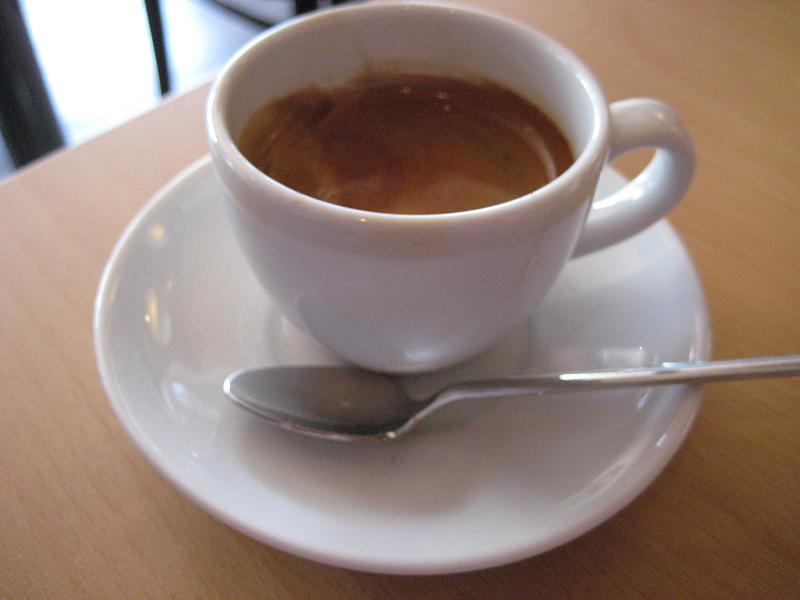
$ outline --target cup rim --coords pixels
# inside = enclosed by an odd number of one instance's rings
[[[206,129],[212,156],[251,185],[266,193],[277,190],[289,195],[294,210],[328,219],[342,219],[348,222],[369,223],[377,225],[412,224],[425,225],[466,223],[476,219],[511,217],[520,209],[533,203],[542,204],[580,186],[579,179],[604,155],[610,120],[607,103],[601,87],[595,76],[577,55],[553,38],[527,24],[489,10],[451,4],[445,1],[417,0],[405,0],[396,2],[381,2],[332,7],[293,17],[269,29],[246,44],[231,57],[216,77],[210,90],[206,106]],[[234,74],[254,49],[299,27],[314,27],[319,23],[344,13],[386,12],[399,10],[434,10],[491,20],[506,27],[521,29],[558,54],[561,62],[569,65],[590,100],[593,114],[592,130],[589,139],[568,168],[547,184],[520,196],[489,206],[457,212],[412,214],[378,212],[344,206],[324,201],[294,189],[271,177],[258,169],[240,151],[225,123],[220,103],[227,95],[234,79]]]

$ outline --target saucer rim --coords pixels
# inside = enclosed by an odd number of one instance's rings
[[[256,540],[283,551],[325,564],[359,571],[388,574],[419,575],[449,574],[479,570],[517,562],[541,554],[575,539],[595,528],[622,510],[643,493],[663,471],[683,444],[699,412],[703,395],[701,386],[672,386],[664,391],[685,404],[682,408],[682,429],[670,438],[668,444],[657,457],[646,476],[621,484],[625,487],[620,494],[583,518],[564,527],[558,534],[511,546],[505,552],[475,553],[471,559],[445,557],[435,562],[422,562],[405,559],[393,562],[369,557],[362,553],[347,551],[332,553],[316,548],[313,543],[300,543],[279,535],[279,531],[264,531],[252,525],[237,514],[219,507],[192,486],[190,481],[184,481],[174,473],[167,460],[151,449],[143,435],[125,413],[124,393],[110,364],[113,351],[109,348],[108,323],[112,278],[127,254],[133,251],[132,239],[151,215],[183,185],[195,178],[217,175],[210,158],[206,155],[187,166],[162,186],[128,223],[115,245],[104,267],[95,299],[93,314],[93,330],[96,360],[102,385],[115,416],[138,450],[155,469],[190,500],[224,523]],[[687,268],[697,285],[699,321],[694,334],[699,360],[710,358],[712,337],[706,297],[697,269],[680,237],[668,222],[662,220],[684,253]]]

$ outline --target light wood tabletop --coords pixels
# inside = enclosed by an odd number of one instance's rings
[[[417,577],[366,574],[318,564],[263,545],[225,525],[185,498],[139,454],[110,409],[97,372],[92,337],[93,300],[104,264],[126,224],[159,188],[184,167],[207,152],[203,115],[206,86],[166,101],[161,106],[97,138],[39,162],[0,184],[0,598],[349,598],[797,598],[800,581],[800,379],[719,383],[706,387],[703,406],[685,442],[663,473],[639,498],[611,519],[567,545],[514,564],[466,574]],[[471,1],[535,25],[573,49],[597,73],[610,101],[645,95],[661,98],[676,108],[693,136],[698,158],[696,177],[687,196],[670,218],[695,262],[707,294],[716,358],[800,352],[800,7],[795,1],[697,0],[480,0]],[[617,164],[629,176],[641,167],[643,157],[631,157]]]

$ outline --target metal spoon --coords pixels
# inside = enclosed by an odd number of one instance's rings
[[[316,437],[339,441],[392,441],[408,433],[422,421],[444,406],[457,401],[469,399],[495,399],[567,391],[690,383],[749,378],[800,375],[800,354],[782,356],[700,362],[664,363],[660,366],[565,373],[556,373],[460,383],[449,386],[423,401],[410,399],[390,377],[350,367],[334,366],[289,366],[237,371],[228,376],[223,385],[224,393],[238,405],[266,419],[282,429]]]

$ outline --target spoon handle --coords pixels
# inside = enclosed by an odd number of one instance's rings
[[[689,362],[668,362],[659,366],[602,370],[514,377],[501,380],[470,382],[456,385],[444,391],[442,396],[449,396],[448,401],[466,397],[501,397],[524,394],[535,394],[547,391],[614,388],[685,383],[698,383],[725,380],[800,375],[800,354],[748,358],[742,359]]]

